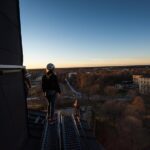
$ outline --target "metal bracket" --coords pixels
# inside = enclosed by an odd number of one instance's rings
[[[22,68],[23,70],[25,67],[26,66],[12,65],[0,65],[0,76],[6,74],[20,72]]]

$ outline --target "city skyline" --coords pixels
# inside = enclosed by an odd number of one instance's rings
[[[96,0],[92,1],[88,0],[84,0],[68,1],[70,0],[57,1],[39,0],[35,1],[31,0],[22,0],[20,3],[21,18],[22,38],[24,57],[24,64],[29,68],[41,68],[45,67],[47,63],[51,62],[55,64],[57,68],[64,67],[81,67],[104,66],[138,65],[150,65],[150,18],[149,20],[150,12],[150,2],[147,0],[139,1],[141,0],[121,0],[123,1],[116,0],[112,1]]]

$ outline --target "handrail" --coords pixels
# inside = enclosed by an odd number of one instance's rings
[[[41,146],[41,150],[45,150],[45,148],[46,142],[45,144],[47,136],[48,132],[47,134],[48,130],[48,121],[46,121],[44,131],[42,137]]]

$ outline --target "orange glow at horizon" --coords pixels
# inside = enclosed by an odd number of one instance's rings
[[[148,58],[139,59],[127,58],[129,59],[124,58],[122,59],[98,59],[100,60],[96,59],[90,59],[85,61],[81,60],[83,61],[68,61],[64,60],[60,61],[52,61],[52,63],[54,63],[57,69],[58,68],[63,68],[80,67],[93,67],[110,66],[118,66],[135,65],[150,65],[150,59]],[[28,62],[24,63],[25,66],[30,69],[39,68],[45,68],[47,64],[47,63],[51,63],[49,62],[36,62],[28,61],[30,62],[26,61]]]

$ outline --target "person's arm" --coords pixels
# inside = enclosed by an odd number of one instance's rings
[[[25,67],[23,70],[24,79],[27,84],[28,88],[31,88],[31,82],[30,77],[31,79],[31,75],[26,69]]]
[[[27,78],[26,80],[29,87],[30,89],[31,87],[31,83],[30,79]]]
[[[46,92],[45,79],[44,75],[42,78],[42,89],[44,93]]]
[[[58,82],[57,76],[55,76],[56,85],[56,89],[59,94],[61,94],[61,90]]]

